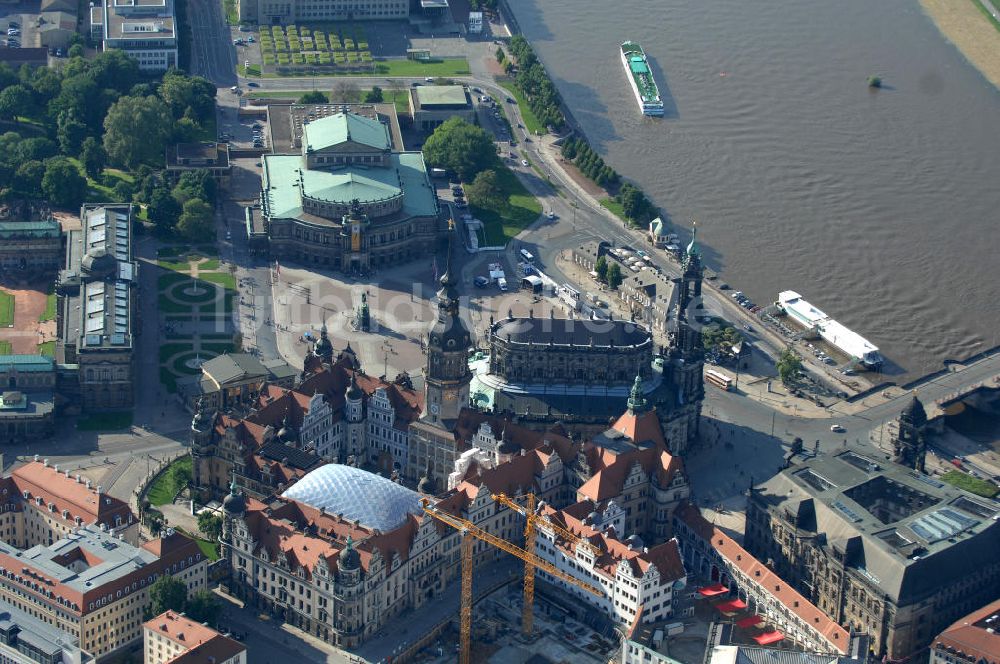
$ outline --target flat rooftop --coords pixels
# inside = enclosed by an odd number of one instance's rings
[[[445,110],[471,108],[472,104],[468,91],[463,85],[424,85],[410,88],[414,99],[417,110],[423,109],[430,110]]]
[[[82,594],[88,592],[133,573],[158,560],[158,556],[148,550],[131,545],[92,525],[80,528],[49,546],[38,546],[22,551],[0,540],[0,553],[16,559],[19,564]]]
[[[80,651],[78,639],[67,633],[22,611],[10,603],[0,599],[0,631],[7,633],[14,627],[18,628],[17,641],[31,647],[32,650],[56,661],[75,661],[84,664],[95,661],[93,657]],[[65,652],[69,656],[64,659],[59,655]]]

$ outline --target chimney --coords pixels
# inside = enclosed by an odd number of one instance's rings
[[[38,462],[40,457],[39,458],[39,454],[34,454],[33,460],[36,462]]]
[[[92,481],[89,479],[87,479],[86,482],[86,487],[89,491],[90,490],[92,485]]]
[[[55,471],[56,472],[58,473],[59,472],[59,468],[58,464],[54,464],[53,467]]]
[[[76,483],[80,483],[82,482],[80,474],[76,474],[75,477]]]
[[[102,485],[97,485],[96,488],[96,492],[98,495],[102,494],[103,490],[103,489]]]
[[[43,460],[43,464],[45,468],[49,467],[49,460],[50,459],[46,458],[44,459]]]

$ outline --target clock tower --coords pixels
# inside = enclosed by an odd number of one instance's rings
[[[449,428],[457,418],[461,410],[469,405],[469,387],[472,376],[468,366],[468,355],[472,344],[471,335],[460,315],[458,293],[452,267],[453,244],[455,232],[453,222],[450,222],[447,267],[439,282],[441,287],[438,293],[438,316],[429,336],[425,385],[425,410],[423,417],[425,421],[434,425]]]

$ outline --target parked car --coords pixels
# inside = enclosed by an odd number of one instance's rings
[[[252,35],[250,35],[247,40],[249,44],[250,43],[255,43],[255,37]]]
[[[830,428],[831,432],[841,433],[845,432],[845,428],[842,425],[838,424],[833,424]]]
[[[250,81],[250,82],[247,83],[247,86],[252,88],[256,88],[260,87],[258,83]]]
[[[529,162],[527,160],[523,159],[521,160],[521,164],[523,167],[527,167],[529,166]]]
[[[483,276],[477,276],[474,280],[474,285],[479,288],[484,288],[489,285],[489,279]]]
[[[20,26],[18,22],[14,21],[10,21],[8,25],[8,28],[20,28]]]
[[[432,77],[425,77],[425,82],[434,82],[435,79]]]

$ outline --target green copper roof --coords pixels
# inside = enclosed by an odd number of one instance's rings
[[[36,237],[58,237],[61,232],[61,227],[58,221],[52,219],[47,220],[22,222],[14,222],[8,221],[0,222],[0,238],[5,237],[22,237],[30,235]]]
[[[378,150],[390,149],[391,143],[388,127],[377,120],[353,114],[339,113],[312,121],[303,127],[303,145],[307,146],[307,151],[318,151],[342,144],[349,141],[362,144]]]
[[[700,253],[697,243],[696,237],[697,231],[697,226],[693,224],[692,234],[692,238],[689,244],[686,249],[686,253],[690,256]]]
[[[355,199],[364,202],[382,200],[402,192],[404,197],[403,212],[410,216],[433,216],[437,214],[437,204],[427,174],[422,154],[417,152],[391,154],[388,167],[353,166],[330,169],[303,171],[303,157],[296,155],[268,155],[264,157],[263,190],[267,200],[267,212],[270,218],[294,218],[302,215],[302,191],[299,184],[300,172],[302,185],[309,196],[331,202],[348,204]]]
[[[653,234],[657,236],[663,236],[668,235],[667,230],[667,226],[660,217],[656,217],[650,224]]]
[[[10,355],[0,355],[0,371],[5,371],[13,367],[22,372],[29,372],[38,371],[45,372],[54,370],[54,362],[51,358],[39,355],[19,354],[14,354]]]

